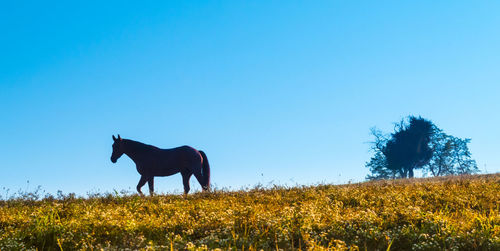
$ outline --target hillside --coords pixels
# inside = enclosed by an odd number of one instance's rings
[[[162,195],[151,197],[104,195],[86,199],[69,196],[39,200],[15,199],[0,202],[0,250],[7,250],[28,248],[42,250],[98,249],[152,249],[156,250],[215,249],[291,249],[386,250],[500,250],[500,174],[369,182],[355,184],[284,188],[258,188],[237,192],[217,191],[186,196],[174,195]]]

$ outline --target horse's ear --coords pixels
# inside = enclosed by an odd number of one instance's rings
[[[122,139],[118,133],[118,140],[120,140],[121,142]]]
[[[117,139],[113,134],[112,137],[115,142]]]

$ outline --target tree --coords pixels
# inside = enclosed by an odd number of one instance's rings
[[[429,173],[436,176],[459,174],[470,174],[479,172],[476,161],[472,159],[471,154],[467,146],[471,139],[462,139],[446,134],[440,129],[434,136],[431,143],[434,154],[427,166],[425,173]]]
[[[371,174],[366,179],[408,178],[413,178],[415,169],[422,169],[424,173],[436,176],[454,174],[462,174],[479,172],[476,163],[472,158],[467,146],[471,139],[462,139],[445,134],[445,133],[430,121],[419,117],[411,116],[395,125],[393,134],[386,135],[376,129],[372,128],[372,135],[376,138],[372,145],[372,149],[375,154],[366,165],[370,170]]]
[[[379,151],[375,153],[375,154],[371,159],[366,165],[370,170],[372,174],[367,176],[367,179],[371,180],[382,179],[393,179],[397,177],[398,173],[391,170],[387,168],[387,164],[385,156]]]
[[[389,137],[385,137],[380,131],[372,128],[372,133],[376,139],[374,143],[375,156],[367,163],[367,167],[369,167],[374,175],[368,177],[369,179],[382,178],[387,178],[387,176],[404,178],[408,177],[412,178],[414,175],[414,169],[420,168],[429,162],[432,156],[432,150],[429,146],[430,139],[433,134],[434,125],[429,121],[420,117],[409,116],[408,122],[403,119],[400,123],[395,125],[395,131]]]

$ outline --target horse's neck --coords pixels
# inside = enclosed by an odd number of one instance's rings
[[[138,143],[133,141],[127,140],[124,143],[124,154],[125,154],[130,158],[137,164],[140,158],[140,151],[138,151],[138,147],[137,145]]]

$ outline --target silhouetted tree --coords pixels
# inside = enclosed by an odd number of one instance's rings
[[[479,172],[476,161],[472,159],[471,154],[467,146],[471,139],[462,139],[446,134],[441,130],[437,129],[438,133],[435,133],[431,142],[431,146],[434,152],[433,156],[428,164],[426,169],[424,169],[425,173],[429,173],[434,176],[461,174],[470,174]]]
[[[412,178],[414,175],[414,169],[420,168],[427,164],[431,158],[433,152],[429,145],[431,137],[434,131],[434,127],[433,123],[420,117],[419,118],[411,116],[408,124],[403,120],[400,124],[396,126],[396,130],[388,141],[382,151],[387,161],[387,168],[395,172],[398,172],[400,177],[406,178],[407,177]]]
[[[391,170],[387,168],[387,164],[385,156],[379,151],[377,151],[370,161],[366,163],[366,167],[370,168],[371,174],[366,177],[366,178],[370,180],[383,179],[392,179],[396,178],[398,174],[392,170]]]
[[[395,125],[394,133],[387,135],[383,134],[380,130],[372,129],[372,135],[376,138],[372,144],[372,149],[375,154],[366,165],[370,170],[371,174],[367,176],[367,179],[405,178],[413,178],[415,169],[423,169],[423,173],[429,173],[435,176],[453,174],[461,174],[479,172],[476,163],[472,158],[467,146],[471,139],[462,139],[447,135],[430,121],[419,117],[411,116]]]

